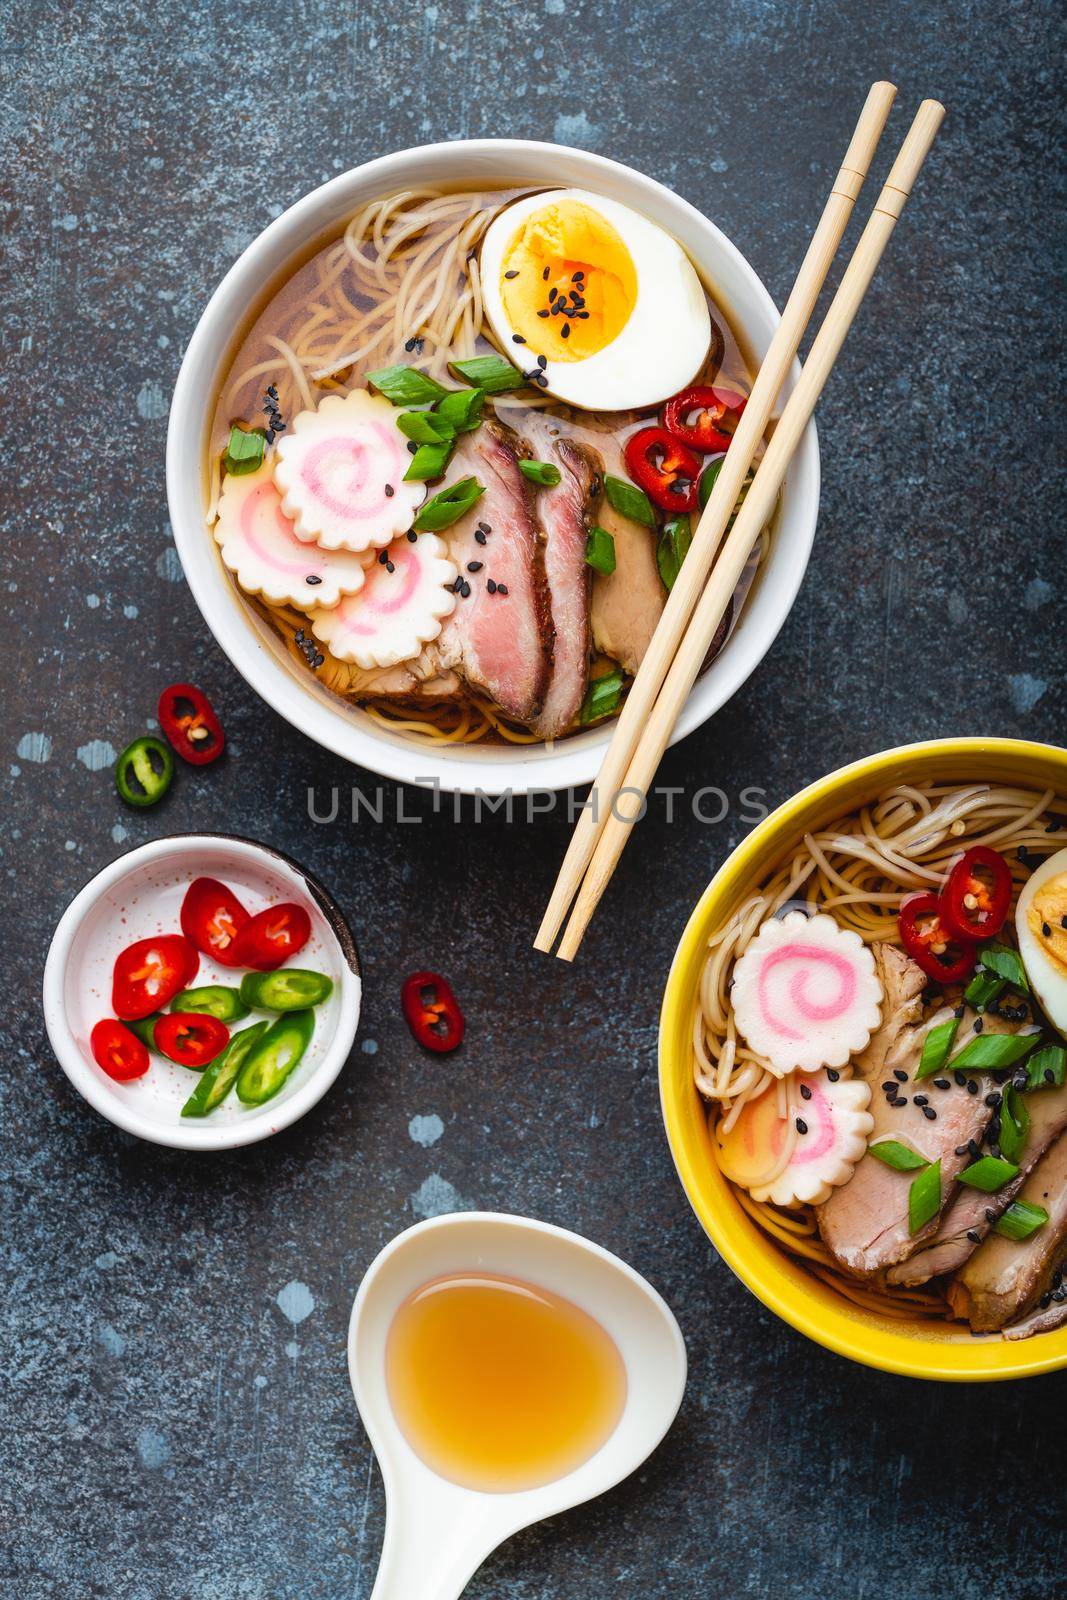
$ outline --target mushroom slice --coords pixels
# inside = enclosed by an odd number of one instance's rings
[[[365,561],[352,553],[329,551],[296,539],[292,523],[282,510],[280,497],[269,468],[265,466],[248,475],[227,475],[223,485],[214,532],[224,562],[243,590],[277,605],[289,604],[306,611],[329,609],[362,588],[365,580]]]
[[[410,528],[425,494],[424,482],[403,480],[411,460],[390,401],[359,388],[346,395],[328,395],[315,410],[300,412],[274,450],[273,473],[285,514],[291,518],[297,538],[331,549],[346,549],[357,553],[384,547]]]

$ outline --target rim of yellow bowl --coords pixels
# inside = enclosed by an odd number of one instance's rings
[[[888,1372],[942,1381],[990,1381],[1034,1376],[1067,1366],[1067,1326],[1018,1342],[960,1332],[960,1325],[917,1321],[900,1323],[854,1307],[781,1250],[742,1209],[711,1157],[706,1115],[692,1076],[692,1012],[709,931],[748,889],[749,881],[764,875],[807,828],[828,821],[904,777],[940,776],[945,781],[997,781],[1051,788],[1067,798],[1067,749],[1029,741],[975,737],[934,739],[881,751],[843,766],[802,789],[760,822],[720,865],[691,914],[676,951],[666,985],[660,1019],[659,1072],[661,1107],[669,1146],[683,1188],[710,1241],[741,1283],[785,1322],[819,1344],[850,1359]]]

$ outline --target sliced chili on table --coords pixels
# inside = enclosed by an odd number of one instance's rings
[[[95,1024],[90,1035],[90,1043],[94,1059],[107,1075],[117,1081],[129,1081],[144,1075],[149,1069],[149,1054],[145,1043],[120,1021],[113,1019],[103,1019]]]
[[[161,740],[152,736],[142,736],[127,746],[118,757],[114,771],[116,788],[120,796],[127,804],[139,808],[149,807],[161,800],[169,788],[174,777],[174,761],[170,750]]]
[[[248,920],[241,928],[233,944],[231,965],[253,968],[258,971],[272,971],[304,947],[310,938],[311,924],[307,910],[295,903],[285,902],[265,909]]]
[[[940,897],[932,892],[921,891],[905,898],[901,905],[898,922],[901,940],[905,949],[928,976],[942,983],[960,982],[969,977],[976,965],[977,953],[974,941],[960,938],[947,927],[942,919]]]
[[[464,1038],[465,1020],[451,987],[443,977],[433,972],[424,971],[415,973],[406,979],[402,987],[401,1000],[405,1018],[416,1041],[425,1048],[437,1053],[447,1053],[457,1048]]]
[[[225,746],[225,736],[218,718],[206,696],[195,685],[179,682],[165,688],[159,700],[158,715],[161,728],[176,752],[187,762],[199,766],[210,764],[220,756]]]
[[[180,991],[188,987],[199,966],[199,954],[189,939],[177,934],[156,936],[137,941],[119,954],[114,965],[112,1003],[116,1015],[124,1021],[143,1018],[167,1005]]]
[[[705,454],[726,452],[747,401],[745,396],[723,388],[695,384],[666,402],[663,414],[663,427],[684,444]]]
[[[624,452],[627,469],[631,478],[659,507],[670,512],[692,511],[696,506],[701,465],[701,458],[663,427],[651,426],[639,430],[627,440]]]
[[[160,1018],[155,1025],[154,1036],[157,1049],[172,1062],[197,1070],[203,1069],[220,1054],[229,1042],[229,1031],[225,1024],[213,1016],[202,1014],[171,1013]]]
[[[242,965],[234,956],[234,944],[239,932],[250,920],[250,914],[228,886],[211,877],[199,877],[191,883],[182,903],[180,921],[183,932],[197,948],[227,967]]]
[[[1011,871],[1007,861],[996,851],[984,845],[969,848],[953,867],[940,895],[941,920],[950,932],[960,939],[984,941],[996,935],[1004,924],[1010,907],[1013,888]]]

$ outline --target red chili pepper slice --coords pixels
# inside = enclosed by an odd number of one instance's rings
[[[166,687],[159,699],[158,717],[162,729],[173,748],[187,762],[200,766],[210,764],[220,756],[225,746],[225,736],[218,718],[206,696],[193,684],[179,683]]]
[[[190,984],[199,967],[199,955],[191,940],[175,934],[142,939],[131,945],[118,956],[114,966],[112,1004],[116,1015],[123,1020],[136,1020],[162,1008],[182,989]]]
[[[740,417],[747,403],[747,397],[730,390],[708,386],[695,385],[683,391],[666,403],[663,414],[663,426],[673,435],[687,445],[705,454],[725,452],[728,448]]]
[[[249,919],[240,930],[234,942],[232,964],[261,971],[272,971],[304,947],[311,935],[311,922],[307,911],[298,904],[288,902],[267,908]]]
[[[90,1044],[94,1058],[103,1071],[114,1080],[122,1082],[136,1079],[148,1071],[150,1061],[148,1049],[123,1023],[114,1019],[104,1019],[95,1024],[90,1035]]]
[[[924,891],[910,895],[902,902],[898,922],[901,940],[905,949],[928,976],[943,984],[960,982],[969,976],[975,967],[977,956],[976,946],[971,939],[962,939],[947,928],[942,920],[940,897],[933,893]]]
[[[420,1045],[436,1053],[447,1053],[457,1048],[464,1038],[465,1020],[451,987],[445,979],[434,972],[422,971],[407,977],[402,988],[401,999],[404,1015],[414,1037]]]
[[[664,428],[651,426],[639,430],[627,440],[624,453],[628,472],[633,481],[641,487],[658,506],[670,512],[692,511],[696,506],[701,463],[700,458]]]
[[[250,919],[250,914],[237,897],[224,883],[209,877],[199,877],[191,883],[182,903],[180,921],[183,933],[200,950],[224,966],[231,967],[244,964],[235,959],[234,948],[237,935]]]
[[[985,846],[976,846],[966,851],[952,869],[940,895],[941,922],[959,939],[984,941],[998,933],[1005,921],[1010,907],[1013,889],[1011,870],[1007,862],[997,851]]]
[[[170,1013],[159,1018],[154,1027],[154,1040],[157,1049],[170,1060],[195,1070],[206,1067],[229,1043],[229,1029],[218,1019],[207,1014],[187,1013]]]

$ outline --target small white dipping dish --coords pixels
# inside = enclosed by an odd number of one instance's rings
[[[256,1142],[292,1124],[317,1103],[335,1079],[353,1046],[361,1006],[361,977],[355,941],[339,908],[323,886],[291,860],[261,843],[221,834],[189,834],[155,840],[118,858],[89,881],[68,906],[53,936],[45,968],[43,996],[46,1027],[54,1052],[71,1083],[97,1111],[121,1128],[151,1142],[181,1149],[216,1151]],[[233,889],[252,914],[271,904],[294,900],[307,910],[313,927],[309,942],[290,964],[322,971],[334,981],[333,994],[316,1012],[315,1034],[306,1054],[276,1097],[258,1107],[244,1107],[233,1094],[205,1118],[181,1118],[181,1110],[200,1076],[153,1053],[148,1073],[136,1080],[117,1083],[94,1062],[89,1042],[92,1027],[102,1018],[112,1016],[111,987],[115,958],[130,943],[159,933],[180,933],[180,908],[188,885],[199,876],[216,877]],[[219,966],[203,954],[195,984],[238,983],[242,974]]]
[[[637,1272],[611,1253],[578,1235],[546,1223],[507,1214],[475,1212],[443,1215],[407,1229],[383,1249],[365,1274],[352,1309],[348,1345],[349,1371],[358,1409],[381,1468],[387,1500],[387,1518],[381,1562],[371,1600],[458,1600],[473,1573],[499,1544],[521,1528],[598,1496],[632,1473],[662,1440],[677,1413],[686,1384],[687,1358],[681,1331],[667,1303]],[[517,1492],[489,1493],[462,1486],[435,1473],[408,1443],[391,1408],[386,1379],[386,1343],[391,1324],[407,1296],[433,1278],[462,1271],[487,1272],[528,1281],[571,1301],[596,1320],[615,1342],[626,1368],[627,1394],[622,1416],[609,1438],[579,1467],[550,1483]]]
[[[251,315],[309,253],[338,237],[357,210],[376,197],[423,186],[493,188],[586,188],[633,207],[678,239],[759,363],[766,352],[780,316],[756,272],[732,242],[693,206],[664,185],[622,164],[574,147],[510,139],[473,139],[413,148],[381,157],[337,176],[290,207],[253,240],[222,280],[189,340],[171,403],[167,447],[168,503],[176,547],[193,595],[215,639],[254,690],[294,726],[344,759],[401,782],[488,795],[566,789],[593,781],[613,731],[613,721],[548,744],[427,743],[390,729],[328,691],[291,657],[282,641],[246,601],[224,567],[204,517],[207,505],[206,450],[219,387]],[[672,743],[690,734],[723,706],[754,671],[776,638],[796,598],[812,548],[819,501],[819,454],[815,425],[811,422],[789,467],[770,551],[725,648],[694,686],[676,725]],[[780,404],[800,372],[796,363]]]

